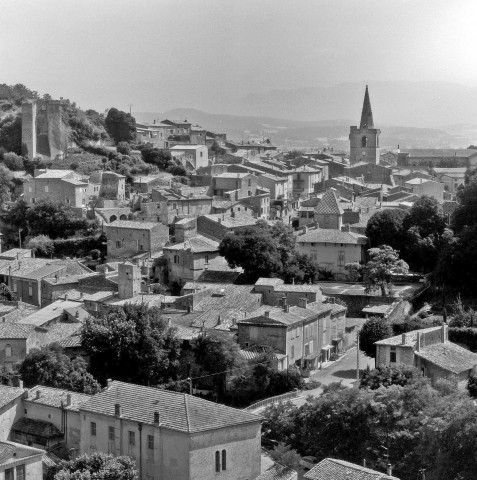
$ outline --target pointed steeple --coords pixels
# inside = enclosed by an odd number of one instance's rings
[[[370,129],[374,129],[374,124],[371,106],[369,96],[368,89],[368,85],[366,85],[365,95],[364,99],[362,112],[360,125],[360,129],[366,128]]]

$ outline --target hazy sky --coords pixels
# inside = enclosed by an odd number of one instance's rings
[[[103,109],[113,106],[126,110],[131,102],[135,111],[163,111],[176,107],[192,107],[214,112],[232,112],[245,95],[268,90],[318,86],[344,82],[388,80],[442,80],[477,86],[477,27],[477,1],[472,0],[46,0],[0,0],[0,83],[22,83],[38,92],[74,99],[83,108]]]

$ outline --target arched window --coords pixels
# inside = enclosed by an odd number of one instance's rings
[[[363,136],[362,139],[362,147],[367,147],[368,141],[367,137],[365,136]]]
[[[216,451],[215,454],[215,468],[216,472],[220,472],[221,470],[221,464],[220,451]]]
[[[226,469],[226,450],[224,450],[226,449],[222,450],[222,470],[225,471]]]

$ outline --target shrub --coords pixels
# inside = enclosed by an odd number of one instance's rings
[[[129,143],[127,142],[119,142],[117,146],[117,152],[124,155],[130,155],[131,151],[131,147]]]
[[[22,157],[18,155],[13,152],[3,153],[3,162],[7,168],[8,168],[13,171],[19,171],[24,170],[24,162]]]

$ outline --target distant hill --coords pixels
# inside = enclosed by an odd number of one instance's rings
[[[187,120],[213,131],[226,133],[229,138],[239,141],[257,138],[261,136],[270,138],[273,143],[283,148],[307,147],[316,148],[328,145],[341,149],[348,149],[349,126],[358,122],[350,120],[333,120],[301,121],[286,119],[280,119],[264,116],[246,116],[214,114],[192,109],[174,109],[163,113],[143,112],[133,112],[137,121],[153,122],[153,120],[163,120],[167,118],[175,120]],[[434,147],[451,148],[466,147],[472,143],[477,143],[477,128],[470,125],[452,126],[449,132],[441,128],[423,128],[405,127],[377,124],[381,130],[381,147],[396,148],[399,144],[401,148]]]
[[[445,82],[425,82],[390,81],[386,82],[370,82],[369,87],[375,123],[381,127],[386,124],[415,127],[432,127],[460,123],[476,123],[477,115],[477,88]],[[265,115],[277,118],[284,118],[304,120],[325,120],[347,118],[354,119],[353,125],[359,121],[365,86],[362,82],[357,83],[344,83],[326,87],[303,88],[286,90],[276,90],[258,94],[249,95],[243,99],[240,108],[236,113],[261,116]]]

